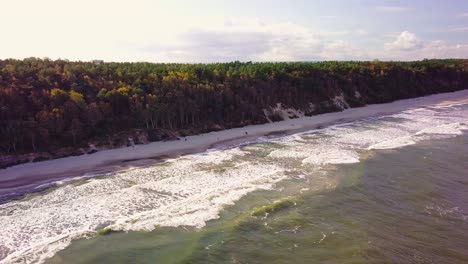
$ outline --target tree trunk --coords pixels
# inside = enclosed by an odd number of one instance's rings
[[[31,145],[34,152],[36,152],[35,138],[35,134],[33,133],[31,133]]]

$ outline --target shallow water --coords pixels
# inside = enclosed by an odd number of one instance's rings
[[[468,252],[464,247],[468,242],[468,135],[468,105],[420,108],[385,117],[368,119],[273,140],[261,139],[257,143],[226,150],[213,150],[202,154],[190,155],[152,166],[66,182],[44,192],[32,194],[19,201],[13,201],[0,205],[0,263],[33,263],[37,262],[58,263],[364,263],[468,263]],[[105,227],[123,231],[99,237],[95,231]]]

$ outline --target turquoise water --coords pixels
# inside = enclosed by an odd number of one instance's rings
[[[60,182],[45,191],[31,194],[19,200],[11,201],[0,205],[0,263],[468,263],[468,161],[468,105],[418,108],[391,115],[367,119],[275,139],[261,138],[256,142],[228,149],[219,149],[182,157],[146,167]],[[109,235],[98,235],[103,228],[112,230]]]

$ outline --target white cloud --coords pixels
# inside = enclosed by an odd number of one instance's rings
[[[359,49],[352,44],[346,41],[340,40],[336,40],[338,41],[333,41],[329,43],[325,46],[323,50],[320,54],[323,60],[360,60],[364,59],[365,55],[360,52]]]
[[[154,53],[164,60],[169,58],[173,61],[198,62],[205,62],[235,60],[276,61],[309,60],[315,58],[320,51],[324,37],[328,33],[315,32],[310,29],[294,23],[287,23],[267,24],[254,20],[235,20],[231,19],[226,23],[217,23],[213,22],[209,25],[188,30],[178,34],[176,43],[169,43],[168,45],[154,44],[148,46],[143,49],[147,52]]]
[[[397,13],[406,11],[410,10],[410,8],[402,6],[377,6],[374,8],[378,11],[390,13]]]
[[[365,29],[359,29],[355,31],[356,35],[360,36],[361,37],[369,35],[369,32]]]
[[[427,58],[468,58],[468,44],[456,44],[441,40],[429,41],[424,41],[420,39],[413,33],[406,31],[399,33],[394,42],[387,43],[384,45],[385,49],[380,52],[375,50],[372,54],[374,57],[386,60],[417,60]]]
[[[422,44],[422,41],[413,33],[406,31],[402,31],[393,42],[387,43],[385,44],[385,48],[388,50],[410,50],[418,48],[420,48]]]
[[[107,61],[195,62],[207,62],[236,60],[271,61],[284,61],[338,59],[413,59],[436,56],[467,57],[466,46],[442,42],[425,42],[409,31],[399,32],[388,43],[384,43],[386,31],[378,35],[361,28],[351,28],[340,23],[333,30],[282,21],[280,17],[275,21],[263,22],[256,18],[226,17],[215,12],[184,12],[180,5],[171,1],[134,0],[135,3],[122,0],[84,0],[74,3],[70,3],[59,0],[17,0],[6,1],[0,15],[0,24],[5,26],[2,33],[6,38],[0,42],[0,58],[49,57],[53,59],[62,58],[73,60],[82,60],[103,59]],[[401,12],[410,9],[402,6],[380,6],[375,8],[382,12]],[[330,24],[335,23],[334,16],[329,16],[325,13],[320,19],[328,19]],[[465,32],[467,28],[462,24],[456,26],[455,31]]]
[[[466,27],[456,27],[451,29],[450,31],[455,32],[464,31],[468,31],[468,26]]]
[[[419,58],[468,58],[468,44],[451,44],[445,41],[437,40],[438,41],[433,41],[427,44],[420,52]]]
[[[338,17],[339,16],[327,15],[321,15],[323,16],[318,16],[319,19],[337,19]]]

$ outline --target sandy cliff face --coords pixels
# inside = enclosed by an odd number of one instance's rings
[[[351,73],[345,78],[342,76],[330,74],[318,74],[312,78],[315,80],[308,85],[296,87],[294,92],[295,96],[291,98],[277,98],[279,101],[268,102],[269,106],[262,110],[267,119],[271,121],[282,120],[296,116],[301,116],[296,113],[303,113],[308,116],[328,112],[341,111],[348,108],[363,106],[369,104],[384,103],[402,99],[413,98],[431,94],[456,91],[468,88],[468,73],[461,70],[457,70],[451,71],[447,70],[434,72],[430,74],[406,71],[402,70],[392,70],[375,75],[359,73]]]

